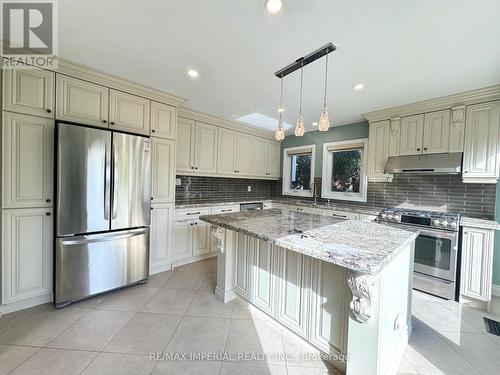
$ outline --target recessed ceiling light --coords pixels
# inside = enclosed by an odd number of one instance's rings
[[[269,12],[274,14],[278,12],[279,12],[282,7],[282,0],[266,0],[265,5],[265,6]]]
[[[192,78],[197,78],[198,76],[198,71],[197,71],[193,69],[189,69],[187,72],[188,75]]]
[[[364,88],[364,84],[360,83],[358,85],[357,83],[354,87],[353,86],[354,90],[359,91],[363,89]]]

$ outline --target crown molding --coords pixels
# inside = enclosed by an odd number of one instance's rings
[[[156,101],[172,105],[177,106],[184,102],[187,99],[156,89],[152,88],[136,82],[111,74],[98,70],[92,67],[81,64],[75,63],[66,59],[58,58],[58,67],[55,69],[49,69],[57,73],[62,74],[105,86],[121,91],[130,92],[143,97]]]
[[[236,121],[232,121],[219,117],[202,112],[182,106],[178,107],[178,116],[180,117],[187,118],[193,120],[207,123],[221,127],[257,136],[268,139],[274,140],[274,133],[264,131],[257,129]]]
[[[482,88],[463,92],[422,101],[417,102],[410,104],[392,107],[380,110],[363,113],[363,116],[370,122],[390,119],[394,117],[400,117],[436,111],[451,108],[457,106],[461,106],[491,101],[500,99],[500,84]]]

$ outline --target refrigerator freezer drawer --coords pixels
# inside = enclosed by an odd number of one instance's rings
[[[101,234],[61,238],[56,239],[55,270],[55,297],[56,307],[61,307],[78,300],[143,280],[147,278],[149,273],[149,227],[131,230]]]

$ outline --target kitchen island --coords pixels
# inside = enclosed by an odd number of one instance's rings
[[[298,212],[285,212],[278,209],[202,216],[199,219],[211,223],[218,253],[217,284],[215,293],[226,303],[238,295],[257,307],[328,355],[329,361],[347,374],[396,374],[411,332],[411,297],[413,262],[413,250],[416,233],[378,224]]]

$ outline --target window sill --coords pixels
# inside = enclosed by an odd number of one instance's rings
[[[288,191],[284,191],[286,192],[282,192],[282,195],[296,196],[305,197],[312,197],[312,192],[310,191],[298,192]]]
[[[327,199],[342,200],[347,201],[364,202],[368,201],[367,200],[365,196],[349,194],[350,193],[334,193],[330,194],[322,194],[320,198]]]

